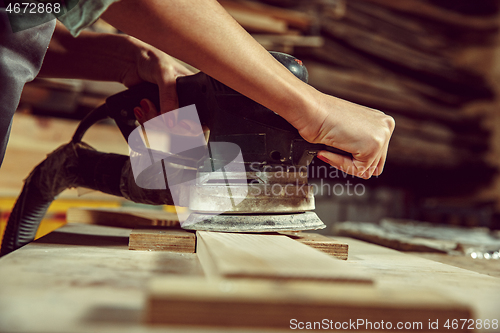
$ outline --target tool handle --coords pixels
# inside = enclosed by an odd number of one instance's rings
[[[348,152],[344,151],[334,147],[328,146],[323,144],[319,145],[321,146],[320,150],[323,150],[337,154],[345,156],[352,157],[352,154]]]
[[[142,99],[149,99],[156,107],[159,113],[160,112],[159,89],[157,85],[149,82],[143,82],[117,94],[111,96],[106,99],[106,103],[108,111],[108,116],[114,119],[122,134],[127,141],[130,134],[136,127],[136,119],[133,111],[135,107],[139,106]]]
[[[318,152],[323,150],[337,154],[345,156],[352,157],[352,154],[334,147],[328,146],[324,144],[320,144],[310,143],[302,139],[297,139],[292,141],[291,152],[291,159],[294,165],[307,165],[310,163],[314,156],[316,156]]]

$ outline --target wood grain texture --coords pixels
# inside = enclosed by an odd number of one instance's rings
[[[145,333],[195,331],[187,325],[200,325],[201,310],[222,325],[231,320],[231,310],[253,322],[269,320],[268,311],[276,320],[278,311],[284,315],[296,314],[298,320],[309,321],[317,318],[291,311],[289,304],[311,308],[314,303],[321,307],[319,296],[314,296],[314,302],[310,300],[313,292],[307,293],[310,287],[304,283],[296,284],[273,282],[265,308],[251,316],[246,313],[245,305],[259,311],[250,296],[240,297],[241,292],[228,283],[217,284],[219,293],[214,295],[216,306],[210,307],[207,293],[185,292],[183,281],[190,288],[205,287],[190,283],[193,276],[204,277],[196,255],[154,251],[128,251],[129,229],[92,225],[72,224],[65,226],[42,238],[23,247],[0,259],[0,331],[34,333],[45,332],[64,333],[71,332],[94,333]],[[380,305],[385,298],[398,305],[394,299],[400,292],[406,303],[393,311],[394,317],[413,307],[419,296],[431,292],[473,308],[475,318],[497,318],[500,307],[500,279],[410,255],[364,242],[345,238],[337,239],[349,244],[349,263],[370,273],[374,278]],[[179,290],[180,300],[192,303],[177,321],[190,320],[185,327],[170,325],[162,327],[145,324],[144,317],[149,301],[153,296],[148,290],[149,281],[159,276],[178,278],[172,287]],[[319,287],[327,302],[342,301],[345,309],[351,309],[351,318],[364,318],[369,315],[377,321],[384,319],[381,308],[377,310],[381,315],[377,318],[351,290],[367,290],[366,286],[357,284],[355,289],[345,284],[335,289],[332,283]],[[325,305],[318,314],[335,321],[343,319]],[[181,308],[170,306],[164,316],[162,325]],[[223,300],[219,294],[234,295],[236,300],[227,302],[226,309],[221,309]],[[173,293],[166,299],[160,295],[154,296],[156,300],[176,305]],[[197,332],[222,332],[221,327],[198,327]],[[281,304],[276,295],[281,289],[289,298]],[[289,331],[289,317],[280,332]],[[347,290],[344,298],[334,290]],[[420,316],[419,311],[411,311],[415,319]],[[347,311],[340,309],[338,313],[346,315]],[[498,264],[489,260],[492,266]],[[245,332],[255,332],[254,328]],[[422,291],[414,293],[412,289]]]
[[[280,234],[287,236],[299,242],[321,251],[339,259],[346,260],[348,259],[348,244],[343,242],[338,241],[324,235],[314,233],[300,232],[280,232]]]
[[[293,10],[290,10],[273,6],[266,5],[261,3],[250,1],[238,1],[238,2],[226,0],[220,0],[219,3],[228,11],[234,9],[251,13],[269,16],[276,19],[285,21],[290,26],[301,29],[307,29],[311,25],[312,17],[305,13]]]
[[[185,214],[176,214],[171,212],[132,208],[94,208],[90,209],[78,207],[68,209],[67,214],[67,223],[78,223],[93,224],[131,228],[143,226],[146,227],[150,226],[179,227],[179,220],[184,220],[188,216]]]
[[[283,235],[222,233],[197,231],[197,253],[208,279],[216,280],[225,278],[236,279],[245,278],[279,280],[308,280],[364,283],[368,284],[372,282],[368,276],[359,272],[348,263],[337,259]]]
[[[146,321],[151,324],[269,328],[293,329],[292,319],[302,322],[321,322],[326,318],[328,326],[332,320],[333,326],[329,329],[335,329],[335,323],[350,322],[361,323],[356,328],[364,332],[378,331],[368,326],[367,322],[390,322],[395,327],[398,322],[421,322],[421,331],[426,331],[429,320],[433,322],[437,320],[442,324],[447,320],[473,318],[468,307],[428,290],[414,290],[396,289],[383,291],[369,285],[340,285],[336,284],[286,281],[254,281],[246,280],[210,282],[200,278],[166,278],[152,279],[149,289],[145,314]],[[441,325],[436,332],[447,331]],[[365,322],[357,322],[358,318]]]
[[[196,245],[196,237],[194,232],[181,229],[173,229],[161,227],[153,227],[149,228],[136,228],[131,232],[129,242],[129,250],[164,251],[181,252],[194,253]],[[348,256],[348,244],[320,234],[301,232],[281,232],[279,233],[299,242],[312,247],[339,259],[347,260]]]
[[[452,11],[427,3],[416,0],[395,1],[387,0],[355,0],[363,2],[367,1],[395,10],[446,24],[457,27],[482,31],[494,30],[494,29],[498,28],[499,23],[496,17],[477,17],[462,14]]]
[[[196,245],[196,240],[195,233],[193,232],[180,229],[167,229],[163,228],[159,229],[153,229],[134,229],[131,233],[129,239],[129,250],[156,251],[165,251],[183,253],[195,253]]]
[[[249,12],[244,10],[229,8],[227,8],[228,13],[242,26],[249,31],[255,32],[276,33],[274,34],[286,33],[288,30],[287,24],[284,20],[275,19],[269,16],[261,14]]]

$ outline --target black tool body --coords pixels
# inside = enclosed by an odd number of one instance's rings
[[[341,150],[321,144],[311,144],[303,139],[295,128],[283,118],[269,109],[239,93],[204,73],[200,72],[194,75],[179,77],[176,83],[179,103],[179,107],[195,104],[197,109],[201,124],[208,127],[210,131],[209,143],[216,142],[230,142],[236,144],[240,147],[244,160],[253,163],[296,166],[307,165],[320,150],[325,150],[344,155],[352,156]],[[151,83],[142,83],[116,95],[109,97],[106,102],[109,112],[109,116],[115,120],[123,135],[127,138],[135,127],[134,107],[138,105],[143,98],[149,98],[160,110],[158,91],[158,86]],[[307,82],[308,77],[307,70],[300,60],[283,53],[271,52],[272,55],[300,79]],[[223,152],[214,151],[215,155],[221,157],[221,163],[225,160]]]

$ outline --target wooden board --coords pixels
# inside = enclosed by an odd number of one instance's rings
[[[69,224],[36,241],[21,248],[0,259],[0,331],[34,333],[44,332],[65,333],[69,332],[142,333],[194,331],[189,325],[200,325],[201,305],[207,304],[208,294],[193,289],[201,287],[191,283],[193,277],[204,277],[196,254],[185,254],[157,251],[128,251],[129,229],[93,225]],[[421,295],[431,292],[470,307],[477,319],[499,318],[500,300],[500,279],[410,255],[364,242],[342,237],[337,240],[350,244],[348,262],[374,276],[379,304],[383,298],[400,305],[394,299],[400,292],[408,305],[405,309],[416,303]],[[162,322],[163,328],[144,323],[145,308],[152,296],[148,289],[149,282],[160,274],[166,277],[177,277],[172,287],[184,291],[183,280],[194,292],[186,292],[181,301],[193,302],[188,309],[190,321],[183,328]],[[352,289],[344,283],[337,289],[332,283],[319,287],[329,305],[342,296],[334,291],[347,289],[349,299],[360,300],[349,304],[346,299],[343,304],[351,309],[351,319],[364,318],[371,313],[362,300],[351,295],[359,295],[354,290],[367,290],[366,286],[359,284]],[[311,297],[320,307],[319,299],[312,292],[306,293],[309,286],[303,284],[294,284],[298,288],[292,288],[290,283],[273,283],[266,307],[277,303],[276,293],[283,290],[292,305],[300,302],[311,308],[312,304]],[[252,306],[250,297],[230,300],[225,309],[221,309],[222,295],[215,294],[218,308],[207,306],[205,312],[207,316],[217,317],[221,326],[226,324],[221,316],[235,310],[241,318],[246,312],[245,304]],[[239,279],[229,283],[218,283],[220,294],[240,296],[240,289],[232,288]],[[237,331],[212,326],[198,326],[196,332],[222,332]],[[249,319],[256,322],[269,319],[263,306],[262,311]],[[272,307],[273,318],[284,318],[276,315],[276,311],[290,311],[286,304]],[[305,314],[297,314],[299,320],[310,321],[316,318]],[[330,310],[325,318],[337,321],[336,312]],[[289,317],[280,332],[290,332]],[[386,318],[372,315],[377,322]],[[396,308],[393,313],[401,314],[404,310]],[[415,319],[419,315],[419,311],[411,311]],[[179,311],[173,305],[168,311]],[[422,292],[409,293],[412,288]],[[276,329],[261,331],[277,333]],[[499,263],[489,260],[492,267]],[[482,331],[488,333],[497,331],[490,329]],[[245,332],[255,332],[254,328]],[[187,319],[184,312],[182,319]],[[457,332],[451,329],[447,332]]]
[[[353,328],[349,323],[355,322],[354,328],[366,332],[379,330],[369,327],[367,321],[379,326],[382,320],[395,328],[398,322],[419,323],[423,326],[414,326],[415,331],[428,331],[430,322],[440,322],[440,327],[434,332],[449,332],[442,325],[447,320],[473,318],[469,308],[437,293],[426,290],[414,290],[396,289],[383,291],[367,285],[343,285],[324,283],[298,282],[254,281],[245,280],[212,282],[199,278],[180,278],[164,277],[151,280],[145,313],[145,321],[151,324],[166,324],[173,325],[272,328],[290,329],[299,323],[326,323],[328,329],[340,329],[343,322],[345,328]],[[463,332],[468,331],[459,328],[454,332]],[[315,326],[317,330],[326,326]]]
[[[167,229],[163,228],[159,229],[154,229],[151,228],[147,229],[134,229],[131,233],[129,239],[129,250],[158,251],[166,251],[182,253],[195,253],[196,245],[196,239],[195,234],[196,233],[180,229]]]
[[[252,34],[253,38],[268,50],[272,50],[278,47],[287,47],[318,48],[322,47],[324,43],[324,39],[319,36],[308,36],[286,35],[260,34]]]
[[[220,0],[219,2],[227,11],[238,10],[245,12],[269,16],[276,19],[285,21],[290,26],[304,30],[308,29],[310,26],[312,21],[312,17],[305,13],[293,10],[290,10],[251,1],[238,1],[238,2],[226,0]]]
[[[243,278],[279,280],[308,280],[365,283],[372,283],[371,279],[365,274],[358,272],[348,263],[337,259],[283,235],[226,233],[197,231],[197,253],[208,279],[216,280],[226,278]]]
[[[180,214],[157,210],[130,208],[94,208],[90,209],[78,207],[73,208],[69,208],[67,212],[67,223],[76,223],[95,224],[120,227],[133,228],[142,226],[146,227],[150,226],[179,227],[179,220],[183,221],[188,216],[182,213]]]
[[[439,22],[466,29],[483,30],[495,30],[499,24],[498,20],[495,16],[481,17],[477,17],[470,15],[466,15],[424,2],[416,0],[395,1],[389,0],[356,0],[359,1],[369,1],[388,8]]]
[[[227,8],[228,13],[242,26],[247,30],[255,32],[262,32],[279,34],[280,33],[286,33],[288,29],[286,22],[282,20],[275,19],[269,16],[250,12],[238,9]]]
[[[338,241],[324,235],[314,233],[302,232],[280,232],[280,234],[285,235],[297,241],[340,259],[344,260],[348,260],[348,244],[343,242]]]

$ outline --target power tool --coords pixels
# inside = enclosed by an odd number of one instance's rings
[[[200,125],[210,129],[208,141],[199,147],[180,152],[156,151],[148,143],[147,124],[138,127],[133,110],[144,98],[150,99],[160,111],[158,86],[151,83],[143,83],[108,98],[104,104],[91,112],[80,123],[70,143],[59,148],[51,154],[31,172],[10,216],[2,245],[2,255],[33,240],[37,227],[50,204],[60,192],[69,187],[85,187],[124,197],[136,202],[158,205],[179,203],[190,208],[192,214],[181,225],[184,229],[232,232],[261,232],[311,230],[326,227],[314,212],[314,196],[307,183],[307,167],[318,151],[325,150],[345,155],[349,153],[320,144],[312,144],[302,139],[297,130],[279,115],[200,71],[192,76],[179,77],[176,82],[179,104],[178,121],[182,120],[183,108],[195,104]],[[109,117],[114,120],[131,147],[131,156],[101,153],[81,141],[85,132],[95,123]],[[274,57],[301,80],[307,83],[308,71],[299,59],[283,53],[270,52]],[[151,156],[150,165],[141,172],[133,169],[132,156]],[[151,188],[142,184],[157,184]],[[152,158],[156,154],[162,158]]]

